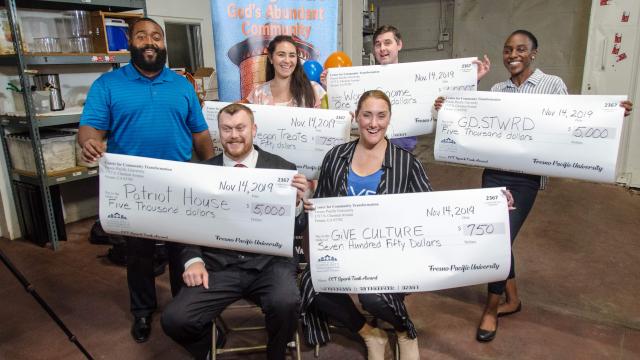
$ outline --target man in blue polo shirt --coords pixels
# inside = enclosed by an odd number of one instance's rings
[[[187,80],[165,67],[166,52],[163,29],[152,19],[142,17],[129,28],[129,49],[131,53],[131,63],[117,70],[104,74],[93,83],[89,92],[81,119],[78,140],[82,150],[82,156],[87,161],[94,161],[106,152],[178,161],[190,161],[194,149],[199,159],[204,160],[211,158],[214,153],[211,139],[196,93]],[[151,240],[127,237],[127,275],[130,297],[131,311],[134,317],[131,333],[136,342],[147,341],[151,328],[151,315],[157,307],[153,261],[155,242]],[[180,245],[167,243],[172,294],[176,295],[182,283],[181,275],[184,269],[180,259]],[[102,144],[106,137],[107,145]]]

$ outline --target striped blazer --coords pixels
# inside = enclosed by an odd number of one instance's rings
[[[383,172],[376,194],[391,194],[421,192],[426,192],[432,190],[429,180],[421,163],[410,153],[392,144],[387,140],[387,147],[382,166]],[[350,165],[355,151],[358,140],[333,147],[325,156],[321,168],[320,176],[314,198],[334,197],[347,195],[347,182]],[[316,311],[310,306],[316,294],[312,284],[309,268],[303,273],[301,282],[302,300],[302,318],[307,342],[312,345],[327,343],[330,339],[326,315]],[[409,318],[403,299],[403,294],[387,293],[389,294],[378,294],[393,310],[397,316],[403,319],[409,336],[414,339],[417,335],[415,327]]]

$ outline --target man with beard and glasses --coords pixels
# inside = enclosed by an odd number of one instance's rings
[[[93,162],[105,152],[177,161],[190,161],[193,150],[201,161],[213,157],[213,146],[196,93],[188,81],[165,66],[166,54],[163,29],[153,19],[141,18],[130,26],[129,36],[130,64],[101,76],[91,86],[80,122],[78,141],[82,149],[82,157],[87,161]],[[127,237],[127,276],[130,298],[130,309],[134,318],[131,334],[136,342],[143,342],[148,339],[151,329],[151,316],[157,306],[154,267],[155,240]],[[167,243],[172,295],[177,294],[182,284],[181,275],[184,269],[180,257],[181,245]]]
[[[242,298],[247,298],[259,305],[264,312],[268,339],[266,358],[270,360],[284,360],[288,343],[292,338],[298,323],[300,299],[296,278],[297,264],[295,258],[252,253],[201,246],[187,246],[183,252],[185,267],[183,278],[186,285],[167,307],[162,315],[162,326],[166,334],[183,346],[198,360],[208,358],[211,342],[211,322],[229,305]],[[241,104],[234,103],[223,107],[218,114],[218,126],[223,153],[203,163],[208,165],[232,167],[296,170],[296,165],[253,144],[257,129],[251,109]],[[295,174],[291,185],[297,190],[296,201],[296,220],[291,225],[299,235],[306,227],[306,217],[303,208],[302,198],[308,186],[306,177],[302,174]]]

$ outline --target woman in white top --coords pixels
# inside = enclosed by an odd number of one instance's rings
[[[266,65],[266,76],[267,82],[258,86],[248,95],[246,100],[250,103],[266,105],[275,105],[314,108],[320,108],[322,98],[326,93],[320,84],[309,80],[304,72],[298,56],[298,52],[293,38],[285,35],[278,35],[270,42],[268,48],[268,61]]]

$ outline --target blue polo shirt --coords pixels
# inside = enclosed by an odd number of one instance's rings
[[[113,153],[179,161],[187,161],[191,159],[192,151],[192,133],[197,133],[208,129],[195,91],[186,79],[165,67],[162,72],[152,79],[143,76],[133,65],[129,64],[119,69],[101,75],[90,88],[79,125],[107,131],[107,151]]]

